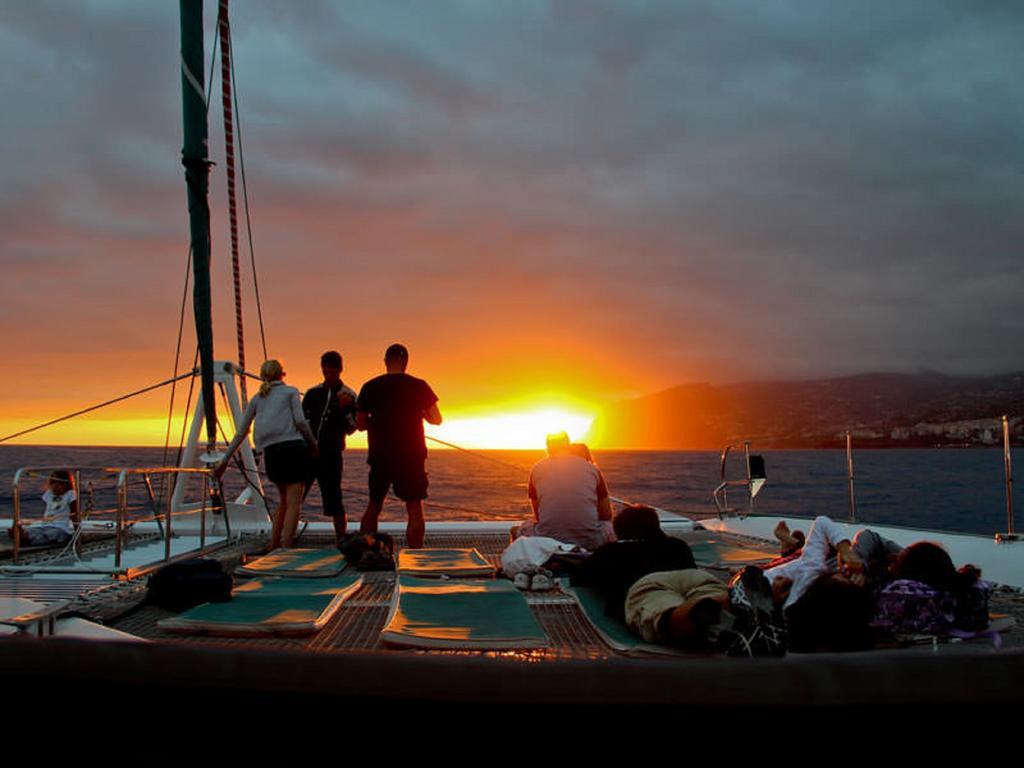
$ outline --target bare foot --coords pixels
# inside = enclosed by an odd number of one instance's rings
[[[802,545],[802,541],[798,541],[792,534],[786,522],[781,520],[773,531],[774,535],[781,544],[781,550],[784,555],[790,553]]]

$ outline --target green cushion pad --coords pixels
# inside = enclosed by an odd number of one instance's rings
[[[158,622],[159,628],[174,631],[208,633],[229,636],[301,635],[315,633],[328,621],[345,600],[361,586],[362,576],[357,574],[339,576],[333,579],[258,579],[242,582],[232,591],[232,600],[222,603],[206,603],[176,616]]]
[[[274,550],[268,554],[250,562],[236,570],[236,575],[245,576],[276,576],[298,578],[318,578],[335,576],[343,571],[347,564],[342,554],[336,550],[322,549],[282,549]]]
[[[402,575],[398,580],[388,621],[382,633],[382,639],[391,644],[423,648],[498,649],[523,649],[548,646],[547,636],[534,617],[523,595],[506,580],[441,580],[421,579]]]
[[[423,549],[403,549],[398,555],[398,569],[400,573],[419,577],[454,576],[491,576],[496,572],[496,568],[474,548],[454,549],[427,548]]]

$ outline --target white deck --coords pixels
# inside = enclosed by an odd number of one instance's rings
[[[7,566],[11,571],[19,570],[25,572],[39,570],[39,574],[26,574],[18,578],[32,578],[37,575],[49,581],[66,579],[80,581],[84,578],[94,578],[98,582],[109,580],[111,574],[115,572],[115,556],[112,550],[92,556],[84,556],[79,562],[67,557],[53,563],[37,562],[15,566]],[[160,539],[134,544],[122,551],[120,570],[135,569],[160,563],[165,557],[165,540]],[[171,539],[171,557],[198,551],[200,547],[200,536],[176,536]],[[226,543],[226,536],[206,536],[205,543],[206,547]],[[58,566],[62,571],[54,571]]]

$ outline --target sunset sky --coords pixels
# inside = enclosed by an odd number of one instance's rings
[[[289,382],[303,388],[317,382],[319,353],[340,349],[352,387],[381,372],[384,347],[399,340],[411,350],[410,372],[428,379],[440,397],[450,439],[511,430],[509,418],[529,413],[536,430],[583,424],[605,404],[687,382],[823,376],[881,370],[992,373],[1021,369],[1024,216],[1024,6],[1012,3],[922,2],[514,2],[303,2],[235,2],[232,20],[241,126],[269,353],[285,361]],[[177,2],[7,2],[0,6],[0,330],[8,361],[0,394],[0,435],[170,377],[188,244],[181,134]],[[162,443],[168,392],[163,391],[62,428],[40,431],[23,442]],[[236,357],[219,95],[216,89],[210,118],[217,358]],[[262,360],[250,279],[245,320],[250,369]],[[190,365],[195,338],[189,315],[184,356]],[[210,51],[216,3],[209,0],[206,43]]]

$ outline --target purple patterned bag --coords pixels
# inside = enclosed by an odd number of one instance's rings
[[[894,635],[921,634],[944,634],[954,627],[956,612],[956,602],[950,594],[914,580],[903,579],[890,582],[877,593],[874,616],[870,625],[875,629],[884,633]]]

